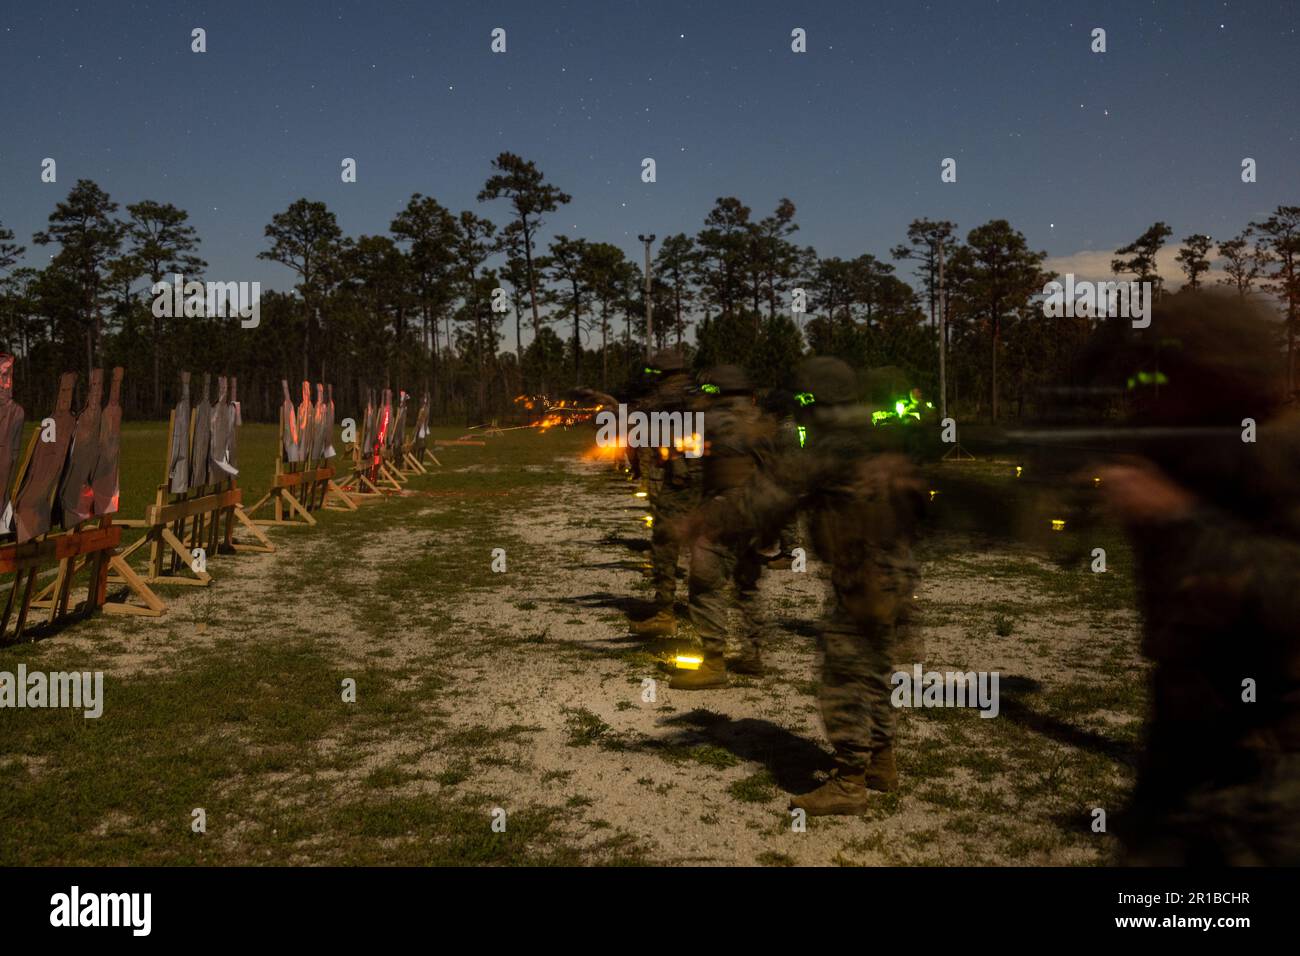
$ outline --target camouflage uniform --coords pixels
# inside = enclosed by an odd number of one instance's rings
[[[674,632],[673,607],[675,601],[678,560],[684,544],[679,531],[681,520],[692,513],[700,501],[700,474],[699,459],[689,459],[679,450],[667,448],[646,448],[639,451],[641,474],[647,479],[652,519],[651,550],[651,573],[655,594],[656,613],[649,620],[633,626],[640,633],[662,635]],[[655,356],[650,366],[662,377],[651,394],[638,407],[647,413],[693,411],[695,404],[693,383],[686,371],[684,357],[674,350],[665,350]]]
[[[650,469],[652,511],[651,562],[656,605],[660,608],[672,608],[675,599],[678,562],[683,543],[678,533],[673,530],[676,521],[692,512],[701,499],[697,467],[679,453],[673,452],[666,457],[657,455],[653,458]]]
[[[829,565],[834,601],[819,627],[825,657],[818,699],[826,730],[842,768],[865,769],[877,754],[891,751],[895,723],[890,676],[902,645],[910,643],[919,573],[911,551],[922,492],[908,461],[895,453],[880,454],[863,437],[813,424],[808,442],[812,464],[807,470],[803,507],[809,511],[813,551]]]
[[[702,669],[678,674],[670,685],[678,689],[725,686],[725,656],[729,612],[732,606],[727,587],[732,584],[742,619],[741,655],[730,667],[738,672],[758,674],[762,671],[760,649],[769,628],[758,606],[757,592],[760,575],[767,559],[757,551],[753,534],[744,533],[697,538],[692,544],[689,584],[690,621],[702,641],[704,662]],[[759,463],[771,457],[773,437],[770,425],[754,405],[747,378],[739,367],[725,366],[705,373],[703,388],[717,390],[703,410],[706,446],[702,469],[703,500],[707,502],[742,488],[754,473]]]
[[[1143,451],[1165,478],[1193,496],[1194,505],[1156,517],[1130,518],[1144,628],[1142,650],[1153,663],[1150,679],[1151,714],[1131,805],[1116,826],[1128,863],[1140,865],[1300,865],[1300,507],[1300,411],[1275,416],[1280,376],[1268,325],[1233,303],[1206,298],[1157,307],[1150,328],[1162,345],[1160,389],[1139,414],[1138,425],[1224,427],[1224,440],[1191,438],[1147,446]],[[1255,444],[1240,441],[1240,421],[1248,416],[1260,422]],[[1255,681],[1255,702],[1244,700],[1246,679]]]
[[[837,771],[828,784],[794,803],[811,813],[865,813],[866,786],[889,789],[896,785],[892,746],[895,719],[890,699],[890,676],[897,644],[912,622],[912,604],[919,575],[910,550],[922,496],[921,486],[905,456],[880,445],[881,434],[872,428],[864,409],[853,406],[857,388],[851,368],[836,359],[817,358],[805,361],[798,371],[805,405],[800,417],[808,435],[802,452],[784,456],[758,473],[742,492],[716,501],[704,522],[707,528],[755,528],[760,538],[770,536],[798,510],[807,513],[815,553],[829,566],[834,597],[818,626],[824,657],[818,699],[826,731],[836,753]]]

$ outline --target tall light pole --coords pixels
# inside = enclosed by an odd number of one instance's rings
[[[656,237],[653,233],[648,235],[638,235],[638,239],[643,242],[645,250],[645,304],[647,332],[646,337],[646,359],[650,358],[652,348],[653,332],[652,277],[652,266],[650,248]]]
[[[939,377],[941,422],[948,418],[946,402],[946,310],[944,276],[944,245],[942,235],[937,240],[938,280],[938,319],[939,341]]]

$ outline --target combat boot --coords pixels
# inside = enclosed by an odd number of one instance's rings
[[[793,564],[793,553],[783,551],[765,559],[766,567],[772,570],[792,570]]]
[[[671,689],[698,690],[728,687],[726,664],[721,656],[716,657],[706,657],[696,670],[678,669],[668,684]]]
[[[803,809],[808,816],[837,815],[859,815],[869,812],[871,801],[865,780],[865,772],[861,769],[839,768],[832,772],[830,779],[820,787],[806,794],[793,798],[790,802],[790,809]]]
[[[671,638],[676,636],[677,630],[677,624],[674,612],[671,607],[661,609],[652,616],[641,621],[633,622],[630,626],[631,631],[635,636],[654,638]]]
[[[869,789],[885,792],[896,790],[898,786],[898,776],[892,746],[887,745],[874,751],[870,763],[865,772],[865,784]]]
[[[727,670],[739,674],[753,676],[763,676],[766,672],[757,648],[747,648],[736,658],[727,663]]]

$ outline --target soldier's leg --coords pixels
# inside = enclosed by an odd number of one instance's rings
[[[897,774],[892,746],[897,714],[892,702],[892,676],[898,655],[899,621],[881,615],[906,617],[908,602],[887,599],[855,603],[856,614],[839,605],[832,615],[825,669],[823,715],[829,736],[843,765],[865,769],[865,784],[873,789],[892,790],[897,786]],[[897,577],[877,578],[870,591],[887,595],[895,585],[911,585]]]
[[[924,659],[924,645],[916,613],[915,596],[919,586],[919,573],[907,543],[897,541],[893,547],[872,551],[864,565],[869,574],[861,581],[863,587],[848,595],[853,617],[859,621],[865,638],[863,651],[867,673],[864,702],[867,711],[871,756],[865,779],[868,787],[885,791],[897,788],[897,772],[892,744],[897,713],[892,704],[892,673],[901,666],[907,669]]]
[[[879,658],[880,637],[870,624],[853,618],[838,606],[821,623],[820,634],[823,651],[822,673],[817,695],[819,707],[828,738],[835,750],[837,763],[843,768],[861,773],[870,764],[874,742],[881,736],[892,736],[892,726],[878,731],[874,724],[883,718],[873,705],[873,696],[878,695],[883,684],[885,701],[888,706],[888,661],[882,667]]]
[[[835,750],[836,768],[830,779],[820,787],[791,801],[791,808],[802,809],[809,815],[855,815],[867,812],[872,805],[867,780],[873,758],[873,749],[879,736],[875,723],[887,718],[877,712],[873,701],[883,685],[888,690],[888,663],[881,664],[880,646],[886,643],[872,626],[846,612],[838,602],[833,611],[823,618],[820,627],[823,656],[822,677],[818,690],[818,700],[826,731]],[[892,726],[883,731],[892,734]]]
[[[660,491],[653,514],[652,542],[652,575],[654,584],[656,604],[661,608],[671,610],[675,600],[678,563],[683,545],[674,528],[674,522],[688,513],[690,506],[689,500],[684,494],[666,488]]]
[[[667,534],[652,537],[651,571],[655,594],[654,601],[655,609],[649,617],[631,624],[632,633],[639,636],[660,639],[672,638],[676,633],[677,629],[674,607],[677,564],[678,542]]]
[[[655,638],[667,638],[677,633],[673,607],[675,602],[677,569],[681,543],[674,530],[673,522],[682,512],[676,495],[661,485],[653,494],[651,501],[652,522],[650,560],[655,609],[649,618],[632,624],[631,629],[634,634]]]
[[[702,538],[695,542],[691,550],[689,581],[689,611],[691,623],[701,639],[706,657],[722,658],[725,654],[729,603],[727,590],[730,583],[731,570],[734,560],[730,550],[713,540]]]
[[[668,685],[673,689],[699,690],[727,686],[725,657],[728,601],[727,589],[730,580],[733,558],[728,548],[708,539],[699,539],[692,546],[690,559],[689,598],[690,618],[703,643],[702,662],[694,669],[679,668]]]
[[[667,518],[661,513],[656,513],[651,541],[651,573],[654,590],[654,599],[658,610],[671,609],[675,599],[677,564],[679,550],[678,543],[667,527]]]
[[[760,605],[758,594],[758,585],[766,559],[752,546],[745,546],[736,554],[735,569],[733,576],[737,601],[742,616],[741,641],[741,655],[733,669],[743,673],[762,674],[761,650],[770,635],[770,624]]]

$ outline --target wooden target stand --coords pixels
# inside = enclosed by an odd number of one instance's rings
[[[392,493],[400,493],[411,477],[432,473],[425,463],[427,459],[440,468],[441,463],[429,446],[428,441],[413,437],[399,450],[382,445],[377,461],[368,461],[359,441],[352,442],[347,448],[351,463],[351,473],[342,483],[343,490],[357,500],[372,501]],[[422,427],[417,422],[416,429]]]
[[[12,641],[20,641],[28,626],[33,608],[48,611],[44,625],[64,623],[100,610],[116,614],[160,616],[166,606],[115,551],[122,534],[122,527],[111,523],[111,517],[104,516],[95,527],[81,527],[65,532],[47,535],[21,544],[13,543],[0,547],[0,573],[14,573],[14,578],[5,601],[0,637],[7,632],[11,618],[17,613]],[[109,570],[116,571],[131,593],[142,601],[143,605],[108,601]],[[76,577],[84,570],[89,570],[86,599],[73,604],[72,593]],[[37,579],[52,566],[56,568],[55,580],[36,592]]]
[[[392,457],[388,449],[382,449],[377,461],[368,463],[359,443],[355,442],[348,449],[352,462],[350,475],[343,483],[343,490],[354,499],[362,501],[373,501],[394,493],[400,493],[404,485],[410,478],[393,464]]]
[[[169,491],[168,476],[164,475],[164,481],[157,486],[155,502],[147,508],[144,519],[129,519],[119,522],[122,526],[145,529],[145,534],[121,553],[124,560],[146,546],[149,550],[148,572],[141,580],[150,585],[164,584],[208,586],[213,580],[205,565],[197,568],[193,552],[201,547],[205,555],[235,552],[273,553],[276,548],[250,518],[242,506],[242,491],[233,477],[176,493]],[[236,520],[256,539],[257,544],[233,540]],[[174,409],[169,419],[166,448],[171,449],[176,423]],[[120,575],[108,578],[110,583],[122,583]],[[192,436],[195,411],[187,425]]]
[[[43,625],[51,626],[89,615],[98,610],[114,614],[158,617],[165,608],[164,603],[116,550],[122,538],[122,524],[114,524],[110,514],[80,523],[72,529],[61,532],[48,532],[24,543],[13,542],[0,546],[0,574],[12,573],[14,577],[7,594],[0,623],[0,643],[5,643],[10,621],[17,614],[12,641],[20,641],[30,621],[32,609],[49,611]],[[20,488],[41,433],[38,428],[30,438],[19,468],[14,487]],[[73,604],[72,595],[77,575],[89,570],[86,599]],[[128,591],[127,601],[108,601],[109,582],[124,584]],[[37,591],[37,579],[51,570],[52,565],[55,572],[54,580]],[[127,603],[133,594],[142,604]],[[117,579],[110,579],[110,571],[117,573]]]
[[[414,453],[414,441],[405,444],[403,449],[400,470],[407,475],[425,475],[429,473],[429,469],[425,467],[423,463]]]
[[[408,483],[410,479],[410,474],[404,467],[401,450],[396,450],[391,447],[384,447],[379,465],[381,472],[390,478],[400,486]]]
[[[442,464],[430,447],[430,441],[426,430],[426,436],[422,438],[414,438],[405,444],[403,452],[403,461],[409,471],[414,474],[429,474],[430,470],[425,465],[426,459],[431,460],[434,465],[442,468]],[[417,423],[417,429],[422,426]]]
[[[376,473],[372,479],[372,469],[361,464],[363,458],[359,443],[354,443],[348,447],[348,454],[351,459],[351,474],[340,484],[344,491],[355,501],[373,501],[384,497],[385,492],[376,482],[386,481]],[[400,485],[396,485],[394,490],[400,490]]]
[[[390,492],[401,492],[403,485],[409,482],[409,475],[403,470],[402,465],[397,459],[391,448],[384,446],[381,450],[377,461],[369,468],[364,470],[368,482],[372,488],[381,489]]]
[[[277,456],[276,467],[271,490],[246,511],[249,518],[269,502],[273,505],[274,518],[253,519],[255,524],[266,526],[300,525],[315,526],[317,522],[314,512],[326,507],[338,510],[356,511],[360,507],[354,497],[334,480],[335,468],[324,459],[300,462],[285,462],[282,449]],[[283,436],[285,427],[284,414],[281,410],[278,434]]]

